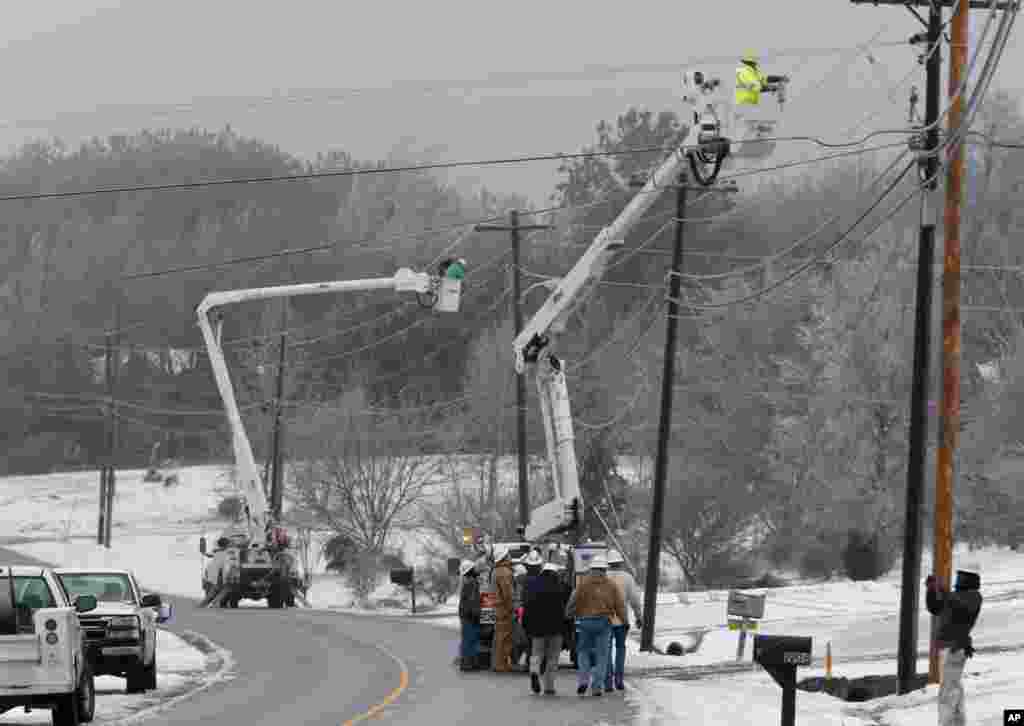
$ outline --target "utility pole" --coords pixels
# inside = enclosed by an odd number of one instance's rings
[[[525,373],[516,373],[518,483],[520,518],[520,527],[525,529],[529,523],[529,503],[526,428],[526,404]],[[552,225],[520,225],[519,211],[515,209],[509,211],[509,225],[476,225],[475,231],[511,231],[513,259],[513,294],[514,334],[518,337],[523,325],[522,315],[520,250],[521,244],[521,232],[527,231],[551,229]]]
[[[119,437],[117,412],[116,386],[118,375],[120,358],[119,343],[120,309],[119,303],[114,304],[114,328],[106,337],[106,369],[105,373],[108,399],[107,460],[106,470],[101,472],[100,523],[99,544],[111,548],[113,508],[116,490],[116,455]]]
[[[681,272],[683,260],[683,235],[687,204],[688,178],[686,171],[681,171],[677,183],[676,220],[675,237],[670,276],[666,336],[662,380],[661,403],[649,538],[648,560],[645,577],[644,607],[640,651],[653,651],[653,641],[657,588],[659,579],[664,500],[668,461],[668,445],[671,427],[671,414],[679,309],[678,301],[681,295]]]
[[[960,272],[961,254],[960,235],[963,171],[963,143],[960,139],[946,152],[948,157],[944,225],[943,303],[943,377],[940,425],[941,438],[937,458],[934,534],[933,572],[950,584],[952,565],[953,476],[960,423],[960,367],[961,345],[960,300]],[[950,60],[948,93],[951,101],[948,124],[950,138],[960,128],[964,109],[963,96],[960,92],[967,55],[969,10],[961,4],[954,11],[951,20]],[[940,661],[936,633],[937,619],[933,617],[929,653],[929,683],[940,682]]]
[[[275,416],[273,433],[272,468],[270,486],[270,506],[274,522],[280,522],[283,500],[283,470],[282,451],[283,427],[282,416],[285,388],[288,300],[282,300],[282,323],[279,348],[280,348],[277,375],[275,401]]]
[[[939,115],[941,64],[941,9],[936,4],[930,8],[926,35],[923,39],[926,70],[926,82],[923,155],[920,166],[921,174],[928,182],[922,196],[917,276],[913,376],[911,401],[908,463],[898,649],[898,688],[901,695],[913,690],[916,673],[921,563],[922,518],[921,507],[923,497],[926,454],[927,409],[931,342],[933,284],[932,279],[935,249],[935,212],[934,197],[937,186],[939,132],[937,123]]]
[[[100,472],[98,506],[97,545],[105,545],[107,506],[108,472],[111,467],[111,459],[113,432],[112,402],[108,401],[105,428],[105,451],[102,457]],[[112,387],[113,344],[112,335],[109,331],[105,337],[104,377],[107,394],[110,398]]]

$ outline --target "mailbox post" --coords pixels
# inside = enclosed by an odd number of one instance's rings
[[[414,571],[412,567],[406,568],[392,569],[390,572],[390,580],[392,584],[408,587],[411,592],[411,610],[412,614],[416,614],[415,584],[414,575]]]
[[[730,591],[728,596],[727,611],[729,618],[729,630],[740,630],[736,661],[742,661],[745,645],[747,630],[756,630],[758,626],[757,620],[763,618],[766,595],[756,595],[744,593],[737,591]]]
[[[783,690],[782,699],[781,726],[795,726],[796,668],[801,665],[811,665],[812,637],[756,635],[754,641],[754,661],[764,667]]]

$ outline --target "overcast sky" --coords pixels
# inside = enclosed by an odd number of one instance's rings
[[[0,24],[0,67],[4,91],[0,119],[0,142],[5,148],[31,137],[58,134],[74,140],[83,135],[135,131],[144,126],[201,124],[215,128],[227,123],[300,155],[341,147],[361,158],[385,156],[397,144],[440,147],[434,154],[448,159],[573,150],[593,139],[593,125],[601,118],[612,119],[631,104],[674,109],[679,73],[669,68],[690,58],[734,56],[749,48],[766,54],[776,50],[852,47],[883,31],[878,41],[903,40],[920,28],[905,8],[856,6],[847,0],[805,0],[625,3],[620,0],[522,0],[513,4],[471,0],[340,2],[293,0],[286,3],[232,0],[40,0],[17,3]],[[809,130],[833,136],[875,108],[888,108],[868,129],[906,115],[905,91],[887,104],[886,93],[913,65],[913,53],[905,48],[879,48],[873,65],[863,54],[781,58],[769,69],[794,75],[788,131]],[[522,188],[539,199],[551,166],[488,172],[484,179],[495,187]],[[428,95],[420,88],[396,84],[397,91],[353,94],[345,88],[387,88],[402,81],[479,80],[493,78],[470,92],[441,88]],[[590,66],[636,66],[665,65],[648,72],[590,73],[556,83],[541,80],[545,73],[586,70]],[[1013,38],[995,83],[1015,91],[1024,88],[1007,69],[1024,65],[1022,45]],[[984,11],[974,11],[972,18],[980,25]]]

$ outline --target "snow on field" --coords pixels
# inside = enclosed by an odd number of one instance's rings
[[[30,540],[13,546],[26,554],[71,566],[126,567],[135,570],[145,588],[183,597],[201,598],[199,536],[215,537],[222,525],[213,518],[218,500],[231,489],[222,467],[195,467],[178,471],[183,483],[171,489],[142,482],[142,473],[120,472],[112,549],[106,550],[88,539],[61,540],[67,533],[91,535],[95,525],[97,474],[0,479],[0,499],[10,520],[26,523],[16,533]],[[886,576],[875,582],[856,583],[840,580],[755,591],[766,595],[765,615],[758,633],[812,636],[816,660],[824,657],[826,644],[831,644],[836,678],[895,673],[894,662],[848,663],[843,659],[894,653],[897,636],[901,573],[899,564]],[[735,724],[777,720],[780,692],[773,680],[752,662],[752,637],[748,637],[743,659],[750,672],[694,681],[639,677],[631,684],[630,698],[644,697],[646,723],[677,722],[685,717],[694,723]],[[629,669],[636,671],[651,668],[735,663],[739,633],[727,630],[727,591],[659,593],[655,643],[662,651],[674,640],[693,652],[681,657],[638,652],[638,632],[631,631]],[[1024,554],[1004,549],[972,550],[956,547],[953,567],[981,571],[986,602],[974,634],[977,646],[1024,643],[1024,619],[1017,616],[1024,601]],[[908,697],[875,700],[867,704],[849,704],[824,694],[799,693],[798,720],[807,724],[877,724],[863,707],[884,708],[886,724],[913,726],[935,718],[935,687]],[[994,723],[1002,708],[1020,707],[1020,678],[1024,673],[1024,660],[1019,656],[980,653],[970,664],[967,681],[973,723]],[[316,608],[349,610],[353,604],[350,591],[338,577],[326,574],[318,567],[309,601]],[[385,582],[374,596],[382,601],[377,613],[408,614],[408,594]],[[424,534],[412,534],[400,542],[410,562],[421,564]],[[434,624],[454,629],[458,625],[453,602],[435,610]],[[927,648],[927,619],[919,629],[921,651]],[[924,572],[930,568],[931,554],[924,553]],[[815,675],[821,670],[807,667],[800,675]]]
[[[0,501],[5,523],[4,536],[40,539],[52,539],[71,536],[95,536],[98,507],[99,474],[95,471],[6,478],[0,479]],[[129,529],[132,534],[194,531],[197,525],[211,518],[222,495],[219,490],[228,491],[230,484],[224,467],[200,466],[177,470],[181,483],[173,487],[143,481],[144,470],[119,470],[116,477],[115,516],[112,539],[116,541],[120,532]]]
[[[95,680],[96,694],[96,725],[122,719],[132,714],[179,695],[195,687],[206,678],[208,664],[207,657],[177,635],[161,629],[157,639],[158,665],[157,689],[142,695],[125,695],[125,679],[109,676],[98,676]],[[35,710],[27,714],[21,709],[16,709],[0,716],[0,724],[5,725],[50,723],[50,710]]]

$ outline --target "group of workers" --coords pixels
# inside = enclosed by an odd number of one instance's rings
[[[513,563],[507,547],[494,552],[495,622],[490,668],[499,673],[519,672],[515,638],[517,626],[528,640],[530,688],[536,694],[555,695],[555,676],[564,642],[574,634],[578,669],[577,694],[583,697],[589,690],[595,697],[614,690],[624,691],[625,645],[630,623],[629,608],[633,610],[635,626],[642,627],[642,604],[636,580],[624,567],[624,559],[618,551],[611,550],[606,558],[598,553],[589,561],[589,569],[576,586],[569,580],[565,566],[545,560],[537,549],[532,550],[517,563]],[[461,625],[460,666],[462,671],[476,670],[479,649],[481,605],[479,576],[483,565],[467,560],[461,566],[462,582],[459,609]]]

